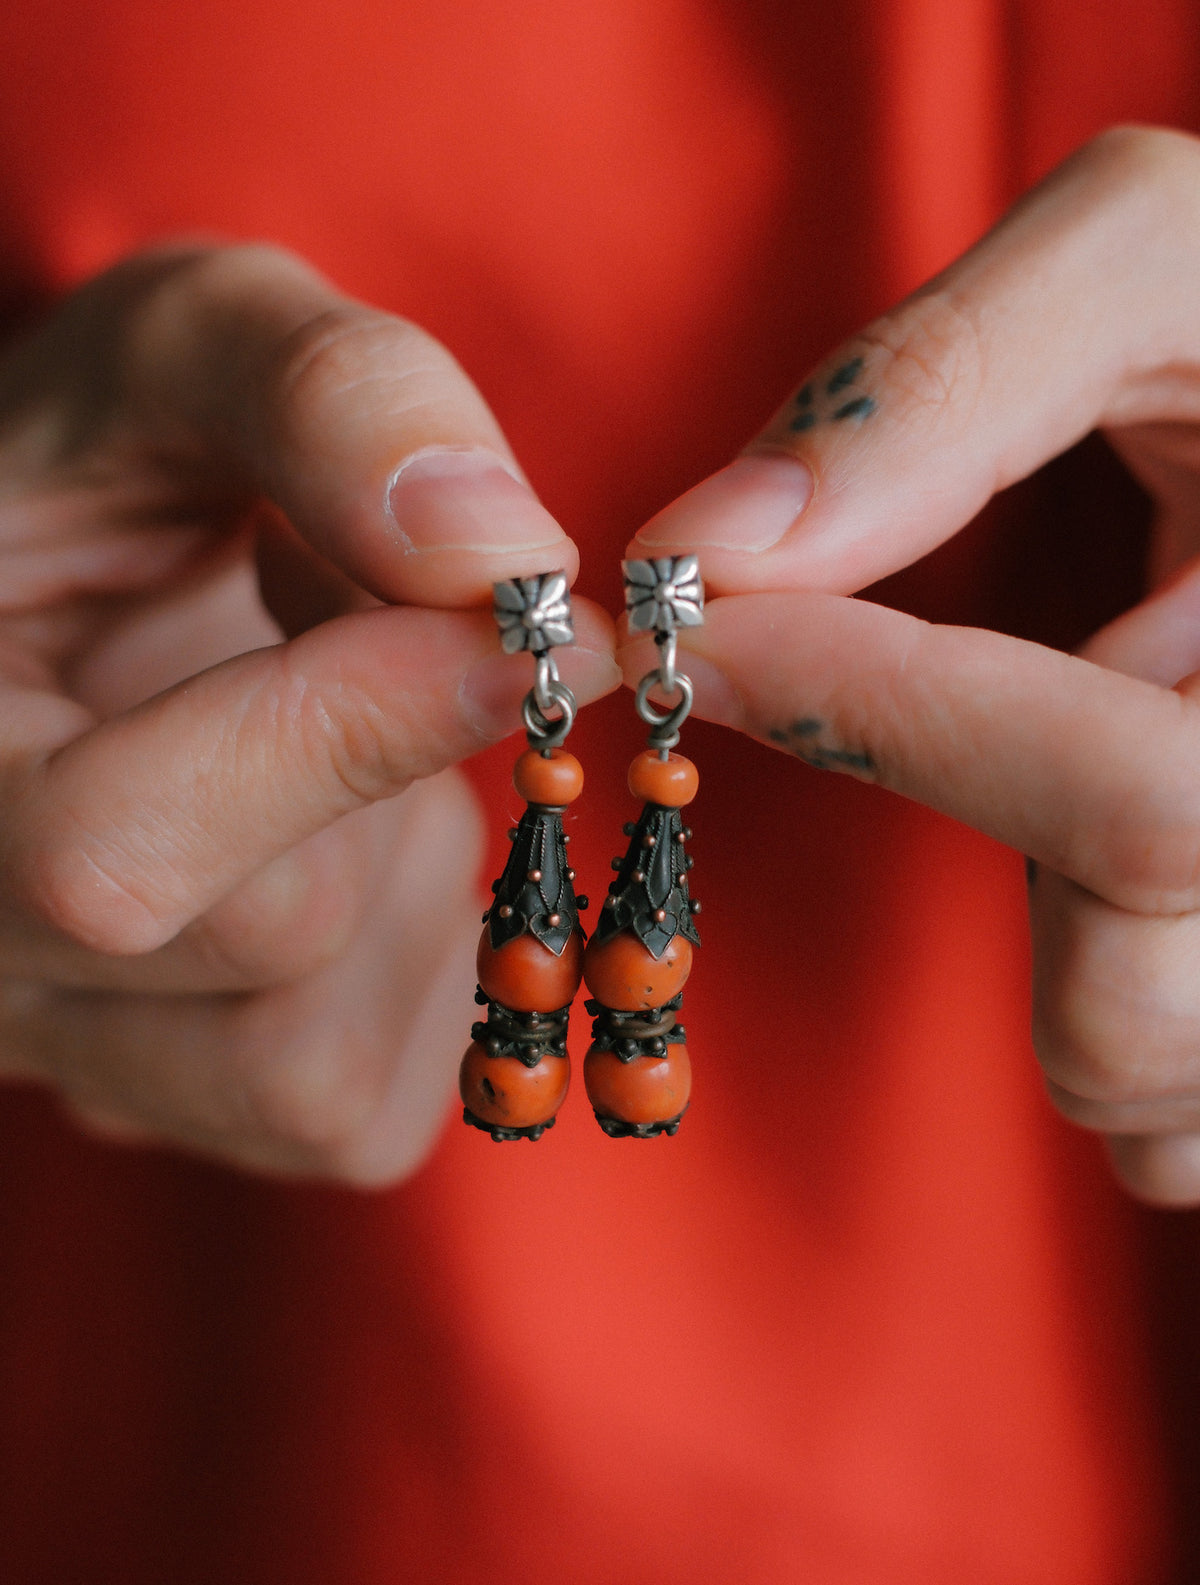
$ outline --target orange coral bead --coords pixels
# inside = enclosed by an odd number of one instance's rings
[[[628,775],[629,790],[639,800],[666,807],[681,808],[695,799],[699,784],[699,774],[694,764],[684,756],[670,753],[664,761],[655,750],[647,750],[638,755],[631,763]]]
[[[624,931],[600,943],[594,936],[588,944],[584,958],[584,976],[590,992],[602,1005],[620,1011],[633,1011],[659,1007],[672,999],[683,987],[691,971],[693,951],[691,943],[684,937],[677,935],[657,960],[631,932]]]
[[[684,1111],[690,1099],[691,1083],[690,1061],[686,1047],[681,1044],[667,1044],[665,1055],[637,1057],[624,1064],[612,1051],[599,1050],[594,1046],[588,1051],[584,1066],[585,1087],[593,1107],[600,1115],[633,1124],[663,1123],[672,1121]]]
[[[561,748],[552,748],[547,756],[540,750],[528,749],[519,756],[514,765],[513,783],[519,795],[529,803],[555,807],[568,805],[579,797],[584,783],[583,769],[576,757]]]
[[[567,1058],[548,1053],[532,1068],[513,1056],[491,1056],[479,1042],[472,1042],[461,1062],[459,1088],[464,1105],[483,1123],[506,1128],[527,1128],[547,1123],[557,1112],[568,1092],[570,1069]]]
[[[485,925],[478,945],[476,966],[479,985],[489,999],[517,1011],[553,1011],[568,1004],[573,998],[581,982],[584,953],[582,932],[577,931],[572,934],[560,956],[556,956],[533,935],[525,932],[497,949],[491,946],[489,926]]]

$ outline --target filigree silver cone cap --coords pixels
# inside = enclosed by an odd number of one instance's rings
[[[574,644],[574,635],[566,574],[560,570],[526,578],[498,582],[493,585],[493,613],[500,631],[501,644],[505,653],[514,654],[525,650],[538,655],[555,646]]]
[[[666,557],[651,560],[627,560],[622,563],[625,585],[625,598],[631,632],[654,631],[660,633],[674,633],[678,628],[703,625],[704,586],[699,576],[697,555],[686,555],[678,558]]]

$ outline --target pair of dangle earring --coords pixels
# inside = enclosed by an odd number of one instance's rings
[[[681,810],[695,797],[699,777],[692,762],[672,752],[692,702],[691,682],[676,666],[677,629],[702,622],[703,594],[695,556],[623,563],[630,631],[654,631],[660,663],[637,687],[636,709],[650,728],[648,747],[630,765],[628,786],[644,805],[639,819],[627,823],[628,851],[612,860],[615,871],[595,932],[586,946],[579,914],[589,903],[575,894],[561,818],[583,789],[583,768],[562,746],[575,718],[575,698],[559,678],[550,649],[573,640],[566,580],[561,572],[496,584],[494,610],[505,652],[531,651],[536,661],[535,683],[521,707],[529,745],[515,763],[513,781],[528,807],[509,835],[512,846],[486,915],[477,955],[477,1001],[487,1007],[486,1018],[475,1024],[459,1077],[465,1120],[500,1141],[539,1137],[553,1124],[570,1082],[566,1038],[571,1001],[585,978],[593,1037],[584,1065],[585,1086],[599,1125],[608,1136],[645,1138],[675,1133],[691,1096],[690,1064],[679,1012],[698,937],[694,917],[701,905],[689,897],[688,874],[692,866]],[[648,697],[655,690],[675,705],[661,710]]]

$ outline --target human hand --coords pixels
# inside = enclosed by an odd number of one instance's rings
[[[1200,143],[1176,133],[1119,128],[1081,150],[1011,212],[998,228],[927,287],[848,342],[813,375],[736,462],[675,502],[638,533],[629,554],[644,557],[697,551],[713,593],[704,628],[683,632],[700,712],[823,766],[886,785],[997,837],[1038,861],[1031,902],[1035,957],[1034,1039],[1054,1103],[1069,1117],[1106,1135],[1119,1173],[1136,1194],[1163,1205],[1200,1203],[1200,297]],[[1156,592],[1071,657],[989,631],[936,626],[844,596],[905,565],[956,533],[996,491],[1023,477],[1100,425],[1157,501]],[[648,668],[637,646],[623,658],[631,681]]]
[[[495,420],[451,356],[415,327],[344,298],[299,260],[266,247],[175,247],[135,258],[86,286],[0,367],[0,1074],[48,1083],[91,1126],[116,1138],[168,1140],[250,1168],[377,1182],[397,1177],[419,1159],[443,1113],[470,1020],[470,960],[477,928],[478,817],[465,781],[445,768],[512,730],[531,676],[499,652],[490,615],[477,609],[495,579],[578,565],[574,548],[523,482]],[[579,647],[563,654],[562,671],[584,702],[616,684],[609,627],[599,613],[576,605]]]

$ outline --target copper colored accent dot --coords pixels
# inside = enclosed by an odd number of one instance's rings
[[[541,881],[542,877],[542,872],[538,869],[533,869],[528,872],[527,880],[536,883]]]
[[[548,915],[548,924],[552,927],[558,927],[561,923],[561,915],[556,912]]]
[[[576,877],[576,872],[572,867],[567,869],[567,879],[573,882]]]
[[[513,911],[510,905],[505,904],[499,907],[498,911],[499,917],[506,919],[511,917]]]
[[[657,922],[662,923],[665,921],[666,913],[664,909],[660,908],[654,911],[654,917]]]
[[[640,883],[644,881],[644,872],[639,869],[632,871],[630,879],[635,883]]]
[[[657,840],[656,836],[650,832],[646,832],[643,836],[643,845],[649,847],[654,846]]]

